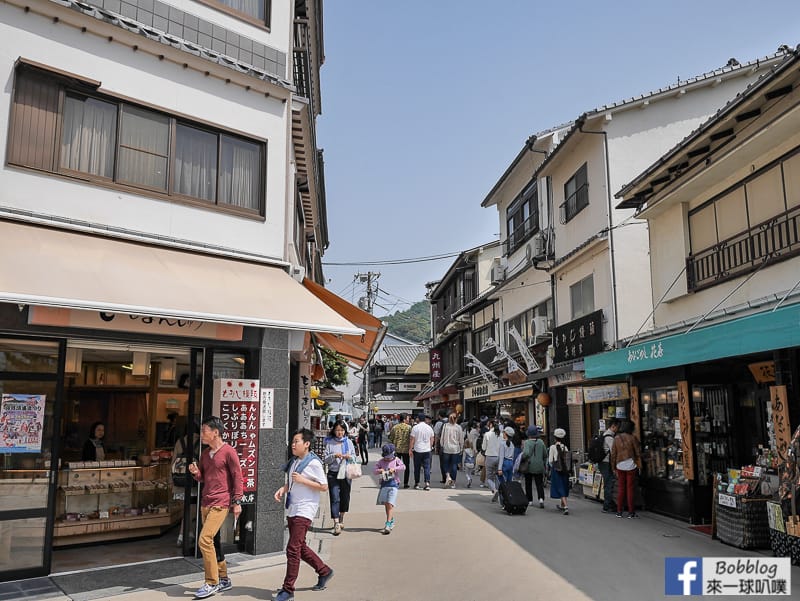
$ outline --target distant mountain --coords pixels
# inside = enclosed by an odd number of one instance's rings
[[[430,304],[426,301],[421,301],[414,304],[408,309],[404,311],[397,311],[393,314],[381,317],[379,318],[387,323],[389,332],[414,342],[423,343],[430,340]]]

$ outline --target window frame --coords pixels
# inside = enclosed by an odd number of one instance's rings
[[[539,220],[538,191],[538,179],[533,179],[510,205],[506,211],[506,256],[511,255],[517,250],[536,233],[540,231]],[[524,217],[527,208],[528,217]]]
[[[589,206],[589,200],[588,163],[584,162],[564,184],[564,202],[562,205],[562,223],[566,224],[573,219],[584,209]],[[570,211],[570,200],[575,199],[573,211]],[[576,189],[570,193],[568,191],[572,184]]]
[[[264,0],[265,4],[265,17],[263,21],[258,18],[229,6],[220,0],[196,0],[202,4],[238,19],[244,21],[267,31],[271,31],[272,4],[272,0]]]
[[[184,114],[174,112],[125,96],[98,91],[99,82],[84,81],[75,76],[69,76],[43,65],[35,64],[19,59],[15,71],[11,99],[9,133],[5,164],[16,168],[27,169],[57,177],[83,181],[101,187],[137,194],[147,193],[150,197],[186,205],[263,221],[266,219],[267,162],[269,153],[268,141],[239,131],[196,119]],[[84,101],[90,99],[115,105],[117,114],[115,128],[113,178],[67,168],[61,166],[61,148],[67,95]],[[162,115],[168,119],[169,136],[168,142],[166,189],[136,183],[118,180],[120,137],[123,110],[127,106]],[[18,114],[16,92],[23,77],[37,81],[43,88],[50,87],[58,96],[57,111],[54,116],[55,122],[45,133],[53,138],[53,149],[46,166],[36,166],[12,160],[13,131],[24,123]],[[217,184],[214,201],[192,196],[175,191],[173,179],[175,170],[177,133],[178,124],[201,130],[217,136]],[[219,186],[223,135],[258,146],[260,154],[256,208],[251,209],[219,201]]]
[[[593,274],[587,276],[569,286],[570,296],[571,320],[574,320],[589,314],[596,310],[595,306]],[[589,310],[583,311],[585,304],[584,295],[585,297],[585,287],[587,282],[591,282],[592,288],[591,303],[591,307]],[[575,295],[576,291],[580,291],[581,296],[580,300],[581,310],[579,314],[575,312]]]

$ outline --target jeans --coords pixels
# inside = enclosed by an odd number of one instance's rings
[[[319,576],[327,575],[331,570],[308,546],[306,542],[306,535],[312,520],[299,516],[287,518],[289,534],[289,539],[286,550],[286,573],[282,588],[289,593],[293,593],[295,589],[295,583],[299,573],[300,561],[302,560],[309,564]]]
[[[499,462],[499,456],[485,456],[486,483],[493,492],[498,489],[498,474],[497,474]]]
[[[501,467],[503,480],[506,482],[511,482],[513,479],[513,469],[514,461],[513,459],[505,458]]]
[[[227,577],[227,568],[225,558],[221,548],[219,531],[229,512],[229,507],[201,507],[201,514],[203,525],[199,538],[198,543],[203,559],[205,582],[211,585],[219,585],[219,579]]]
[[[459,461],[461,456],[459,453],[442,453],[444,469],[445,474],[450,477],[450,479],[454,481],[456,480]]]
[[[431,452],[419,452],[413,451],[414,465],[414,475],[415,485],[418,485],[420,481],[420,468],[422,468],[426,484],[430,482]]]
[[[400,458],[403,462],[406,467],[403,473],[404,487],[408,487],[411,468],[410,456],[408,452],[404,453],[400,452],[396,452],[396,456]]]
[[[635,513],[634,498],[634,486],[636,474],[636,469],[628,471],[616,469],[616,471],[619,482],[617,498],[617,511],[621,513],[625,505],[625,497],[627,497],[628,509],[629,513]]]
[[[375,433],[375,447],[379,449],[382,445],[383,434],[383,430],[377,430]]]
[[[607,460],[603,462],[599,463],[599,468],[603,478],[604,490],[603,510],[610,510],[614,509],[615,503],[613,497],[613,490],[615,478],[614,472],[611,468],[610,464]]]
[[[368,461],[368,459],[367,436],[360,436],[358,439],[358,448],[362,462],[366,464]]]
[[[331,515],[333,519],[338,520],[341,513],[346,513],[349,509],[351,486],[351,481],[346,478],[338,479],[338,472],[329,471],[327,476]],[[340,469],[346,469],[343,464]]]
[[[441,477],[442,481],[445,481],[448,470],[447,469],[447,465],[444,452],[440,450],[438,454],[440,471],[441,473]]]
[[[525,483],[525,491],[529,502],[533,502],[533,497],[532,484],[535,482],[537,493],[537,499],[542,500],[544,499],[544,474],[538,474],[524,473]]]

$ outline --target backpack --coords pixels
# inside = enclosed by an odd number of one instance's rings
[[[597,434],[591,438],[588,448],[588,457],[591,462],[597,464],[603,462],[606,456],[605,442],[605,438],[612,436],[609,434]]]
[[[561,473],[569,473],[571,470],[571,457],[565,446],[557,443],[557,459],[554,468],[557,471]]]
[[[480,432],[478,438],[476,439],[475,448],[476,454],[479,453],[483,454],[484,452],[482,448],[484,436],[484,432]]]

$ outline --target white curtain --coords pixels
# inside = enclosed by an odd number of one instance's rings
[[[67,169],[109,178],[113,176],[117,112],[116,105],[91,98],[83,99],[67,96],[64,111],[61,147],[61,167]]]
[[[258,210],[260,206],[261,183],[261,148],[259,144],[247,142],[226,136],[222,136],[222,164],[220,170],[220,181],[219,202],[254,210]]]
[[[176,148],[174,182],[174,189],[176,193],[212,201],[216,201],[217,165],[218,156],[217,147],[217,135],[184,125],[178,123],[176,135]]]
[[[257,18],[262,21],[266,19],[265,6],[265,0],[222,0],[224,4],[236,10],[250,15]]]
[[[120,144],[118,174],[119,181],[133,183],[166,190],[168,169],[169,129],[169,118],[154,112],[126,105],[123,110],[120,134]]]

